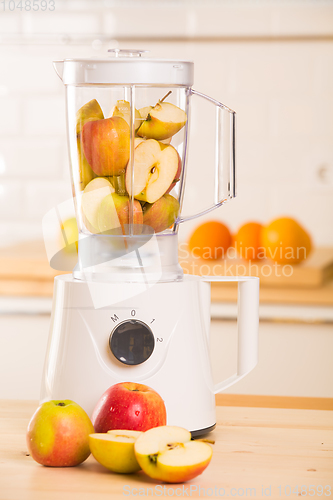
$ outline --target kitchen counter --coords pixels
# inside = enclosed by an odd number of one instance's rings
[[[118,475],[107,471],[90,456],[86,462],[75,468],[48,468],[37,464],[27,453],[25,433],[30,418],[37,405],[35,401],[11,401],[1,400],[0,405],[0,500],[80,500],[119,499],[128,496],[188,496],[193,498],[204,497],[236,497],[277,498],[304,496],[321,496],[325,498],[333,495],[333,411],[299,410],[268,408],[255,408],[217,407],[217,428],[208,436],[216,440],[212,462],[202,475],[185,484],[160,486],[142,473],[131,475]]]

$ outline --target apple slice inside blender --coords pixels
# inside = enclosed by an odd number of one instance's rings
[[[143,210],[143,224],[149,226],[153,228],[155,233],[161,232],[170,227],[175,221],[178,215],[179,209],[179,204],[178,200],[169,194],[165,194],[153,204],[145,203]]]
[[[124,235],[129,234],[129,222],[130,200],[128,196],[122,196],[112,192],[103,198],[98,208],[97,216],[97,220],[99,231],[107,234],[116,235]],[[133,209],[133,234],[142,234],[143,215],[141,205],[137,200],[134,200]]]
[[[109,117],[113,117],[117,116],[123,118],[128,124],[130,127],[131,117],[131,111],[130,104],[128,101],[122,100],[118,100],[115,105],[112,109],[110,113]],[[140,113],[136,108],[135,110],[135,130],[137,130],[141,124],[142,122],[142,118]]]
[[[83,221],[86,227],[90,232],[95,234],[100,232],[98,225],[98,210],[101,203],[104,197],[114,192],[115,190],[109,181],[105,178],[101,177],[97,177],[89,182],[85,188],[82,195],[81,202],[81,209],[82,213]]]
[[[180,108],[170,103],[159,101],[148,113],[146,118],[142,123],[137,132],[139,136],[149,139],[163,140],[171,137],[175,134],[185,125],[187,118],[186,113]]]
[[[191,433],[184,428],[173,426],[159,426],[151,429],[142,434],[136,441],[134,445],[135,455],[138,462],[144,472],[152,478],[169,483],[178,483],[190,480],[202,473],[209,463],[212,457],[212,448],[206,443],[199,441],[191,441]]]
[[[134,182],[132,187],[132,172],[130,168],[126,168],[126,188],[129,194],[134,196],[137,200],[153,203],[165,194],[173,182],[178,171],[179,157],[177,151],[170,145],[164,145],[153,139],[149,139],[140,143],[135,149],[134,156]]]

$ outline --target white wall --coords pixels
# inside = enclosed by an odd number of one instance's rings
[[[195,61],[195,88],[229,105],[238,112],[238,198],[210,216],[225,221],[234,231],[242,223],[250,219],[266,222],[273,217],[288,215],[298,218],[310,231],[317,245],[333,245],[333,230],[333,3],[325,1],[191,1],[122,1],[56,1],[56,11],[48,12],[3,11],[0,17],[0,243],[41,236],[41,219],[47,210],[71,196],[65,134],[64,90],[52,67],[52,59],[76,56],[105,55],[107,48],[117,46],[150,49],[153,56],[190,59]],[[193,150],[189,167],[199,180],[198,184],[188,188],[187,212],[196,211],[200,202],[206,202],[202,187],[202,168],[208,168],[205,151],[208,146],[199,142],[203,131],[213,130],[213,124],[205,122],[205,116],[198,116],[192,127],[191,143]],[[197,221],[182,226],[180,236],[184,240]]]

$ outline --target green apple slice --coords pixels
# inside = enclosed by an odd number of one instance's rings
[[[164,140],[170,138],[180,130],[185,124],[187,120],[187,115],[182,109],[170,103],[164,102],[158,102],[154,108],[150,110],[145,120],[141,125],[137,132],[139,136],[149,139]]]

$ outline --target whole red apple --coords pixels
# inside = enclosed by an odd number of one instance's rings
[[[151,388],[143,384],[128,382],[124,382],[113,385],[102,395],[95,408],[92,417],[92,421],[96,432],[99,433],[115,429],[123,429],[141,431],[145,431],[151,428],[166,425],[166,410],[164,402],[160,395]]]
[[[28,426],[26,437],[28,449],[30,454],[34,460],[43,465],[61,467],[78,465],[88,458],[90,454],[89,443],[89,434],[94,433],[94,428],[86,412],[77,404],[69,400],[44,402],[36,411],[32,417]]]
[[[82,129],[81,135],[84,154],[88,162],[94,173],[98,176],[118,176],[124,173],[130,156],[130,129],[127,123],[123,118],[115,116],[110,118],[86,122]]]

